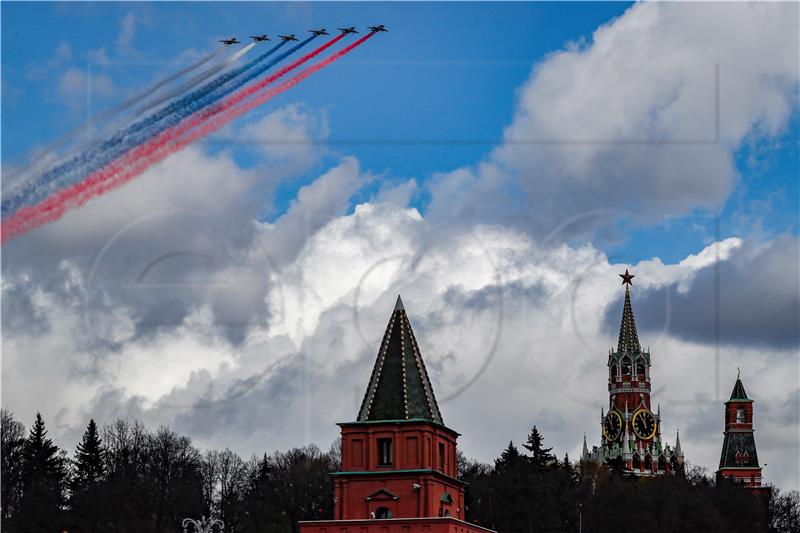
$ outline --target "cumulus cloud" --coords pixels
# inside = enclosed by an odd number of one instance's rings
[[[95,74],[90,71],[80,69],[76,67],[70,67],[60,75],[58,82],[58,92],[72,111],[80,110],[91,104],[92,100],[97,98],[104,99],[113,95],[116,89],[112,79],[104,73]]]
[[[135,13],[129,12],[120,20],[120,30],[117,36],[115,43],[116,48],[121,54],[125,54],[129,53],[133,50],[132,46],[137,26],[138,19]]]
[[[35,334],[4,336],[4,379],[43,388],[53,379],[40,371],[52,352],[62,354],[54,371],[80,376],[62,390],[34,400],[11,387],[4,390],[12,408],[23,413],[38,407],[58,413],[62,439],[78,433],[86,417],[136,415],[152,424],[169,423],[193,436],[202,446],[231,446],[244,454],[314,441],[324,446],[337,435],[333,422],[353,419],[396,295],[402,294],[448,424],[465,434],[461,443],[466,454],[488,460],[512,438],[518,441],[535,422],[559,450],[577,454],[584,430],[592,437],[605,396],[605,350],[616,342],[616,331],[607,331],[601,317],[620,313],[618,272],[630,267],[637,275],[637,290],[656,292],[683,284],[690,288],[714,264],[734,263],[745,246],[737,239],[717,243],[677,264],[664,264],[655,258],[632,265],[611,264],[603,253],[590,246],[541,248],[532,237],[502,226],[480,226],[441,233],[415,210],[386,203],[364,203],[349,214],[336,214],[309,234],[297,253],[286,255],[280,268],[269,272],[270,282],[262,304],[269,315],[249,324],[242,340],[229,339],[208,301],[201,301],[176,326],[137,338],[124,311],[97,328],[106,342],[93,345],[94,374],[77,372],[87,353],[71,329],[80,323],[79,298],[54,297],[62,287],[42,288],[32,303],[50,327]],[[655,399],[663,407],[665,437],[670,440],[679,426],[689,459],[714,469],[719,450],[719,409],[737,365],[746,369],[748,389],[764,410],[759,417],[759,448],[773,466],[797,455],[798,442],[781,422],[796,386],[797,360],[790,357],[774,357],[787,347],[732,345],[717,362],[714,346],[680,337],[673,332],[644,329],[640,337],[653,351]],[[77,270],[64,266],[64,279],[78,295],[88,286]],[[636,314],[646,315],[661,303],[634,292]],[[319,198],[326,197],[325,180],[335,183],[340,173],[356,174],[351,161],[319,183]],[[790,468],[769,475],[783,487],[798,483]],[[742,268],[759,268],[758,261],[745,263]],[[484,398],[502,398],[503,402],[486,402]]]
[[[657,330],[666,322],[671,333],[679,337],[713,345],[745,345],[790,348],[800,345],[800,263],[800,250],[797,237],[785,235],[763,244],[749,242],[735,252],[729,260],[701,266],[694,272],[690,282],[664,286],[645,292],[641,297],[642,312],[637,313],[641,330],[649,331]],[[606,316],[607,330],[618,326],[618,316],[612,314]]]
[[[770,457],[767,478],[786,488],[799,484],[793,461],[800,451],[797,435],[796,299],[780,280],[797,274],[797,238],[781,237],[766,243],[731,237],[672,264],[656,258],[616,265],[597,247],[542,238],[538,229],[571,218],[592,227],[591,212],[627,213],[649,220],[722,201],[736,178],[730,154],[755,128],[769,135],[781,131],[791,104],[784,82],[796,80],[796,53],[782,44],[798,30],[790,24],[797,5],[721,6],[638,4],[596,32],[590,44],[575,44],[544,59],[520,91],[517,113],[502,145],[481,163],[437,177],[426,216],[406,204],[418,187],[413,179],[362,197],[375,178],[353,157],[343,157],[300,190],[285,212],[267,224],[258,217],[271,208],[262,201],[283,180],[312,169],[325,149],[310,141],[328,136],[326,114],[298,105],[282,108],[230,132],[240,140],[252,140],[257,164],[242,169],[228,149],[210,155],[197,145],[179,152],[132,182],[3,247],[3,403],[23,418],[42,409],[59,444],[73,448],[90,415],[102,423],[119,416],[135,416],[152,425],[170,423],[203,446],[232,447],[244,455],[315,442],[324,446],[337,436],[334,422],[354,419],[396,294],[402,294],[448,425],[464,433],[460,444],[467,455],[490,461],[511,438],[518,442],[537,423],[550,444],[576,458],[585,431],[594,443],[599,439],[599,410],[606,401],[606,350],[615,344],[622,295],[617,274],[629,267],[636,275],[633,306],[641,324],[641,341],[652,348],[654,400],[661,403],[667,441],[679,426],[688,459],[714,469],[721,444],[721,407],[739,365],[759,413],[757,440],[762,457]],[[729,342],[721,352],[710,336],[716,272],[723,292],[720,330]],[[714,72],[720,64],[720,143],[681,143],[714,134]],[[65,74],[65,93],[76,94],[86,89],[85,72]],[[133,42],[135,18],[121,32],[122,44]],[[531,139],[572,142],[530,144]],[[276,146],[275,138],[297,141]],[[776,284],[758,284],[765,275]]]
[[[67,63],[72,60],[72,47],[67,41],[61,41],[54,51],[51,57],[43,63],[32,62],[25,64],[25,78],[30,81],[39,82],[46,79],[51,72],[58,69]]]
[[[329,134],[328,115],[323,111],[317,111],[301,104],[290,104],[267,114],[260,119],[247,123],[236,135],[238,141],[257,150],[262,157],[263,164],[269,166],[272,172],[284,175],[296,175],[310,170],[324,152],[326,140]]]
[[[537,64],[526,83],[519,89],[515,117],[504,133],[503,143],[478,165],[442,174],[432,188],[431,212],[444,217],[470,220],[492,218],[524,225],[544,233],[570,217],[585,217],[583,226],[591,227],[625,216],[652,222],[697,208],[715,209],[727,198],[737,178],[733,154],[754,131],[767,136],[782,132],[795,105],[798,76],[798,47],[785,44],[798,42],[797,4],[699,4],[639,3],[594,32],[589,43],[573,43]],[[610,216],[588,217],[599,211],[610,212]]]

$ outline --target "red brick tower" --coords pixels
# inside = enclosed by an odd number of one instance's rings
[[[651,476],[677,472],[683,468],[684,457],[677,434],[674,448],[662,441],[660,405],[653,411],[651,399],[651,352],[642,348],[639,339],[630,296],[630,289],[634,275],[626,271],[620,276],[625,287],[625,295],[617,347],[608,352],[608,413],[601,409],[601,445],[590,450],[584,445],[582,459],[607,464],[629,475],[642,476]]]
[[[353,422],[340,423],[342,443],[342,470],[334,474],[334,521],[300,522],[302,533],[352,532],[363,533],[398,531],[422,531],[436,533],[485,533],[489,530],[464,522],[464,484],[457,479],[456,442],[459,434],[444,425],[422,357],[400,297],[398,298],[381,345],[357,419]]]
[[[730,399],[725,404],[725,423],[724,438],[719,469],[716,474],[718,481],[724,478],[730,479],[746,488],[761,492],[765,492],[770,489],[766,486],[762,486],[762,469],[759,464],[754,437],[753,416],[753,400],[748,398],[738,372],[737,377]]]

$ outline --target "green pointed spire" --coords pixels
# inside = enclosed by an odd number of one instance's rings
[[[619,335],[617,352],[622,353],[626,352],[629,353],[640,352],[641,350],[630,298],[630,285],[632,285],[632,279],[634,275],[629,274],[627,268],[625,273],[620,275],[623,279],[622,283],[626,286],[625,291],[625,297],[622,317]]]
[[[737,378],[731,395],[730,400],[747,400],[749,399],[747,395],[742,382],[740,378],[740,373],[737,368]]]
[[[402,301],[399,296],[385,333],[358,416],[358,421],[426,419],[443,425],[442,419],[427,372]]]

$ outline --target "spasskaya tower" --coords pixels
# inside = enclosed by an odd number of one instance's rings
[[[630,295],[630,290],[634,276],[627,271],[620,276],[625,287],[625,295],[617,348],[608,351],[608,408],[601,408],[601,444],[589,451],[584,440],[582,460],[591,460],[608,465],[629,474],[645,476],[662,474],[681,470],[684,460],[678,435],[674,449],[662,442],[660,405],[653,411],[651,396],[651,355],[649,350],[643,350],[639,341]]]

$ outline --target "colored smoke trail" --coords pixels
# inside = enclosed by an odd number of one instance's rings
[[[106,140],[48,171],[37,179],[28,183],[16,196],[2,202],[0,210],[4,219],[25,204],[32,205],[51,194],[56,188],[76,181],[107,164],[126,151],[144,142],[150,137],[173,125],[179,120],[210,104],[236,89],[240,84],[225,85],[230,81],[245,73],[285,45],[287,41],[282,41],[263,54],[243,66],[221,75],[203,86],[145,118],[125,128]],[[276,64],[304,46],[317,36],[311,36],[256,70],[260,73]],[[173,115],[177,115],[172,121],[165,123],[161,122]]]
[[[213,118],[198,116],[164,132],[146,144],[138,146],[128,154],[80,182],[58,192],[35,206],[23,208],[0,225],[0,243],[44,224],[58,220],[70,209],[78,207],[90,200],[126,183],[157,163],[191,143],[217,130],[236,118],[263,104],[275,96],[293,87],[313,74],[331,64],[363,43],[375,34],[373,31],[328,57],[309,67],[277,86],[257,95],[240,105],[231,104],[223,109],[219,109]]]
[[[55,151],[91,127],[112,117],[140,102],[164,86],[202,66],[210,61],[222,52],[224,48],[220,47],[196,62],[162,79],[138,94],[110,109],[93,117],[85,123],[68,131],[48,146],[44,151],[37,155],[36,161],[50,160]],[[5,180],[19,178],[16,188],[18,190],[23,184],[22,180],[28,177],[31,173],[39,170],[35,161],[23,166],[10,176],[4,176]],[[9,190],[5,194],[17,194],[16,190]]]
[[[206,57],[174,74],[166,78],[155,84],[139,95],[124,102],[109,112],[117,113],[129,108],[152,94],[165,85],[209,62],[212,59],[224,50],[224,48],[219,48]],[[230,62],[231,58],[227,58],[223,64]],[[191,87],[190,85],[187,89]]]
[[[315,49],[282,68],[273,74],[254,84],[234,94],[226,100],[211,107],[203,111],[199,114],[203,120],[237,104],[246,98],[254,94],[263,88],[309,60],[314,58],[345,37],[345,34],[341,34],[331,39],[321,46]]]
[[[231,64],[235,62],[252,49],[257,43],[251,43],[240,50],[226,58],[222,63],[213,66],[205,71],[200,73],[177,88],[160,97],[156,100],[147,104],[136,111],[135,113],[137,117],[182,94],[226,68]]]

